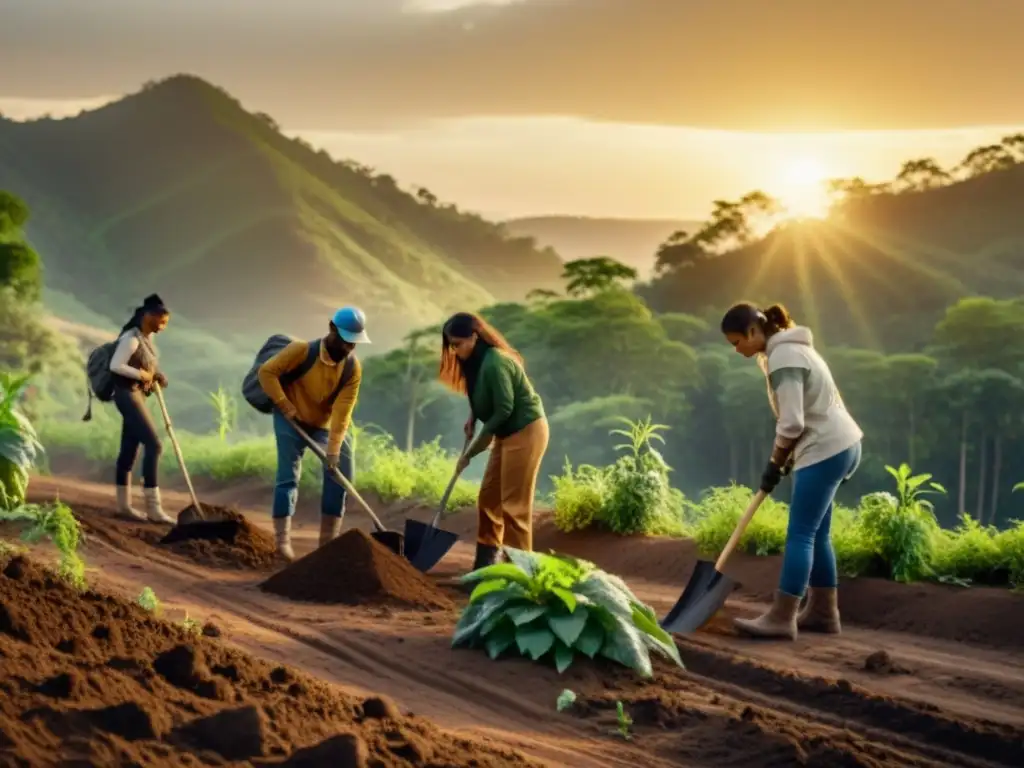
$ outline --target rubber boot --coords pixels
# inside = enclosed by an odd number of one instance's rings
[[[339,535],[342,524],[342,518],[328,515],[321,515],[319,542],[319,548],[333,540]]]
[[[472,570],[476,570],[498,563],[499,549],[493,546],[485,545],[477,543],[476,553]]]
[[[116,485],[117,510],[117,514],[126,518],[139,521],[146,521],[146,516],[131,506],[132,497],[130,479],[127,485]]]
[[[165,513],[162,508],[161,501],[161,497],[159,488],[143,488],[145,501],[146,515],[148,519],[152,522],[174,525],[176,521]]]
[[[761,638],[775,638],[796,640],[798,634],[797,615],[801,598],[777,590],[772,606],[766,613],[755,619],[735,619],[734,624],[737,630],[743,634]]]
[[[291,517],[273,518],[277,550],[278,554],[284,559],[289,562],[293,561],[295,557],[290,538],[291,522]]]
[[[838,588],[818,588],[810,587],[808,593],[808,600],[802,611],[798,614],[797,623],[800,630],[829,634],[841,634],[840,614],[838,608]]]

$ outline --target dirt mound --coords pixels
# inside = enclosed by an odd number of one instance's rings
[[[103,593],[75,591],[31,561],[16,557],[4,566],[0,582],[0,765],[126,765],[194,766],[198,764],[269,765],[406,766],[509,766],[530,764],[518,754],[479,745],[441,732],[424,719],[404,715],[377,699],[362,701],[285,667],[274,666],[150,616],[137,605]]]
[[[433,582],[417,570],[404,558],[396,555],[363,531],[352,528],[328,544],[315,550],[265,581],[259,587],[265,591],[295,600],[332,604],[362,605],[371,604],[391,604],[421,609],[451,609],[455,605]]]
[[[268,570],[283,562],[277,554],[273,536],[252,523],[237,509],[202,503],[202,509],[211,521],[175,527],[159,542],[160,546],[203,565],[221,568],[244,568],[258,570]],[[190,505],[183,513],[189,512],[194,508]]]
[[[1024,729],[990,722],[951,716],[934,708],[871,693],[846,681],[806,676],[684,641],[679,647],[687,672],[657,662],[655,678],[646,682],[618,669],[610,669],[602,688],[578,696],[575,711],[585,717],[596,717],[616,728],[615,703],[621,700],[638,734],[652,750],[664,756],[674,755],[705,764],[767,766],[804,765],[828,768],[835,766],[903,766],[944,764],[963,765],[967,757],[1007,766],[1024,765]]]

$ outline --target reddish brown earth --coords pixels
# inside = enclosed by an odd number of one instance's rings
[[[727,616],[754,614],[774,588],[778,564],[771,559],[737,556],[727,569],[742,585],[720,618],[699,633],[678,640],[686,671],[659,667],[653,680],[644,682],[619,669],[578,664],[565,673],[520,660],[492,662],[483,653],[449,648],[456,611],[427,611],[374,600],[359,606],[315,604],[284,599],[259,589],[267,574],[239,569],[214,569],[155,544],[144,529],[88,509],[80,513],[88,539],[83,552],[92,580],[131,597],[148,585],[157,593],[169,618],[180,619],[185,614],[219,627],[222,641],[276,665],[284,664],[335,685],[354,696],[383,695],[448,731],[558,766],[828,766],[1024,766],[1024,637],[1019,624],[1024,598],[1009,591],[897,584],[862,579],[842,585],[844,632],[840,637],[802,635],[796,643],[746,641],[733,635]],[[664,614],[681,592],[697,557],[689,542],[623,539],[595,534],[561,536],[543,518],[537,524],[536,547],[578,554],[624,577],[639,597]],[[33,478],[29,497],[42,501],[58,495],[77,510],[113,506],[109,488],[61,478]],[[460,542],[429,577],[452,601],[466,599],[442,585],[470,565],[472,547]],[[627,741],[616,734],[615,701],[621,701],[634,722]],[[315,547],[316,525],[298,528],[295,547],[301,556]],[[554,702],[564,687],[577,692],[577,705],[559,714]],[[380,509],[385,525],[399,529],[406,510]],[[244,509],[257,526],[270,528],[266,501],[261,509]],[[471,531],[473,514],[449,519],[447,529]],[[185,497],[167,491],[166,507],[171,511],[186,506]],[[367,528],[354,508],[344,526]],[[232,503],[229,487],[210,503]],[[418,520],[431,512],[415,510]]]

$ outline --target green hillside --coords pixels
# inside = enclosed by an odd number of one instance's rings
[[[682,264],[669,268],[639,291],[655,310],[715,315],[734,301],[783,302],[799,320],[813,325],[824,341],[890,351],[920,348],[947,307],[961,297],[980,295],[1011,299],[1024,293],[1024,165],[1019,164],[920,191],[883,191],[848,198],[824,221],[793,222],[776,229],[763,239],[726,253],[690,255]]]
[[[648,277],[654,268],[656,248],[677,230],[692,230],[700,224],[696,222],[667,219],[635,219],[552,215],[511,219],[504,223],[509,231],[517,235],[532,237],[542,244],[553,248],[566,260],[584,259],[600,255],[607,255],[638,270],[641,277]]]
[[[63,120],[43,119],[22,123],[0,119],[0,176],[4,186],[24,198],[33,212],[27,236],[44,257],[49,295],[66,294],[100,316],[119,321],[142,296],[156,290],[193,326],[224,337],[253,337],[280,330],[307,336],[321,331],[327,314],[341,303],[356,302],[370,314],[373,340],[387,347],[411,328],[436,321],[449,311],[520,298],[532,288],[557,285],[561,264],[558,255],[477,216],[438,202],[424,189],[415,196],[400,189],[394,179],[349,162],[337,162],[300,141],[283,137],[270,117],[250,113],[223,91],[195,77],[176,75],[102,108]]]

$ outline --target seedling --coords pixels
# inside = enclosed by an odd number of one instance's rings
[[[616,701],[616,708],[617,722],[618,724],[617,731],[621,738],[625,740],[631,740],[630,726],[633,724],[633,719],[626,713],[622,701]]]

